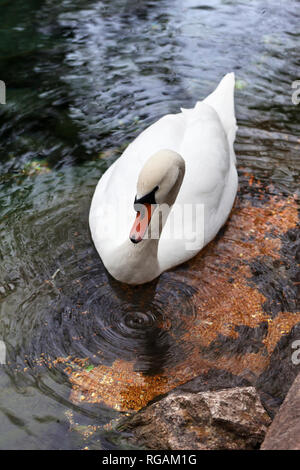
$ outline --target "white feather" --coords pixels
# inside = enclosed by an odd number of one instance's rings
[[[133,202],[136,194],[138,177],[147,160],[154,154],[162,149],[169,149],[180,154],[185,162],[185,175],[174,206],[162,231],[154,263],[158,263],[159,269],[157,274],[189,259],[202,249],[202,247],[212,240],[229,216],[237,191],[237,176],[233,144],[237,128],[234,110],[234,73],[229,73],[221,81],[215,91],[202,101],[197,102],[193,109],[182,109],[180,113],[167,115],[160,119],[145,130],[130,144],[122,155],[102,176],[96,188],[90,210],[90,228],[95,245],[107,269],[119,280],[131,283],[130,274],[124,275],[126,267],[122,266],[122,257],[129,267],[132,257],[129,233],[135,217]],[[170,240],[168,236],[175,206],[191,204],[195,207],[204,205],[204,222],[203,233],[198,234],[199,243],[188,249],[186,237]],[[133,278],[132,283],[142,283],[151,280],[144,261],[135,259],[135,269],[139,270],[137,278],[140,282]],[[107,236],[110,227],[117,224],[120,219],[124,222],[112,236]],[[113,209],[105,217],[99,216],[99,210],[106,205]],[[139,252],[136,248],[135,257],[139,257]]]

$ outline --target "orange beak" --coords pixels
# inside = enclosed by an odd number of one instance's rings
[[[137,212],[136,218],[132,228],[130,232],[130,238],[133,243],[137,243],[141,241],[143,238],[151,220],[152,215],[154,210],[154,206],[151,204],[145,203],[144,205],[143,203],[144,210],[140,211]]]

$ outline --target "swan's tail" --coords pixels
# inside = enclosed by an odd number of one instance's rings
[[[235,115],[234,108],[234,94],[235,80],[234,71],[225,75],[215,90],[207,97],[202,101],[208,104],[214,108],[218,114],[220,118],[227,136],[230,147],[231,152],[235,160],[233,148],[233,144],[235,139],[237,128]]]

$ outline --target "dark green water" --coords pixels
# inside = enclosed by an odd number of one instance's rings
[[[95,185],[102,173],[138,133],[161,116],[188,107],[211,92],[225,73],[236,71],[236,111],[239,127],[236,146],[239,168],[252,174],[261,181],[271,183],[284,194],[293,194],[298,189],[300,168],[299,107],[292,103],[292,83],[299,78],[299,5],[297,1],[248,1],[154,0],[150,1],[34,0],[0,0],[0,77],[7,85],[6,105],[0,105],[0,336],[5,342],[9,364],[0,369],[0,448],[54,449],[59,448],[121,448],[126,445],[122,433],[100,431],[86,442],[78,431],[69,431],[70,425],[66,412],[72,410],[74,418],[82,425],[95,424],[101,426],[119,414],[102,406],[75,405],[69,401],[70,386],[59,368],[35,367],[35,360],[43,353],[52,358],[74,354],[97,362],[97,350],[101,349],[108,364],[120,356],[132,361],[137,348],[144,353],[139,356],[140,370],[151,371],[154,363],[173,361],[177,354],[168,337],[162,337],[155,354],[146,333],[155,331],[151,319],[163,314],[164,301],[181,303],[161,287],[157,299],[149,302],[145,332],[137,332],[131,322],[132,312],[144,312],[142,304],[121,292],[107,276],[92,246],[87,225],[89,206]],[[102,313],[90,323],[72,311],[76,301]],[[188,308],[189,288],[182,285],[181,308]],[[94,334],[106,324],[116,326],[105,336]],[[83,336],[83,341],[72,341],[76,335]]]

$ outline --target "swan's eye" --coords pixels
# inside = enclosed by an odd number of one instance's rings
[[[135,196],[134,207],[135,205],[148,204],[156,204],[155,196],[155,192],[159,189],[159,186],[156,186],[151,192],[138,199]],[[136,207],[135,210],[137,210]]]

